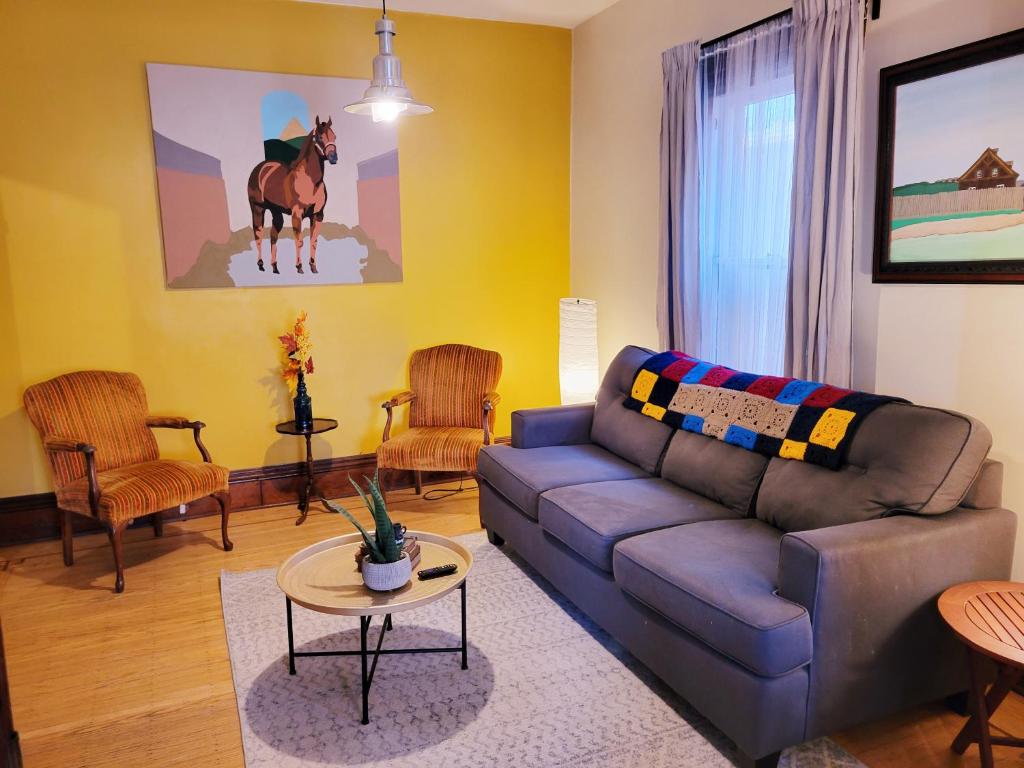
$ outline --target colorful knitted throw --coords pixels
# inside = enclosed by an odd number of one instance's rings
[[[848,446],[859,424],[876,408],[890,402],[906,402],[898,398],[877,395],[798,379],[740,372],[694,358],[680,352],[670,351],[651,356],[638,370],[625,406],[679,429],[709,436],[768,456],[799,460],[836,470],[844,463]]]

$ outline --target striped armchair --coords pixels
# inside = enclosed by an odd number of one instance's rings
[[[402,392],[382,404],[387,413],[382,444],[377,450],[378,469],[413,470],[417,494],[422,492],[421,471],[455,471],[475,473],[479,448],[490,443],[499,396],[495,390],[501,375],[502,359],[499,353],[459,344],[447,344],[413,352],[410,362],[410,390]],[[390,434],[394,408],[409,404],[409,429],[394,438]]]
[[[115,592],[124,591],[122,532],[133,519],[151,515],[156,536],[162,535],[162,511],[211,495],[221,507],[221,532],[225,551],[233,549],[227,533],[230,500],[228,469],[214,464],[199,435],[204,423],[179,417],[149,417],[144,388],[135,374],[92,371],[65,374],[27,389],[23,399],[29,417],[38,431],[51,464],[59,513],[65,566],[73,564],[72,513],[93,517],[106,525],[113,549],[116,571]],[[152,428],[191,429],[203,463],[161,459]]]

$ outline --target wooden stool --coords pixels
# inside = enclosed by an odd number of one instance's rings
[[[969,660],[971,717],[953,741],[951,750],[962,755],[970,744],[978,743],[982,768],[993,767],[992,745],[1024,747],[1024,739],[991,736],[988,720],[1024,674],[1024,584],[1004,581],[967,582],[950,588],[940,596],[938,603],[940,614],[953,631],[967,647]],[[995,662],[999,670],[996,680],[986,693],[982,675],[985,656]]]

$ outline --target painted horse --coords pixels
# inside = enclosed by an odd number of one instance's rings
[[[270,235],[271,265],[273,273],[279,274],[277,263],[277,239],[283,227],[285,215],[290,215],[295,240],[297,273],[303,273],[301,253],[303,241],[302,226],[304,217],[310,221],[310,248],[309,265],[312,273],[317,273],[316,253],[319,228],[323,220],[327,194],[324,178],[325,162],[336,164],[338,157],[331,117],[324,123],[316,116],[314,128],[306,138],[296,159],[289,164],[274,160],[266,160],[255,166],[250,175],[247,187],[248,198],[251,208],[259,271],[265,271],[262,256],[262,243],[265,215],[268,210],[271,214],[272,226]]]

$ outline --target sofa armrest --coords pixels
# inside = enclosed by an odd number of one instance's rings
[[[1008,579],[1011,574],[1017,515],[1005,509],[968,509],[962,507],[938,516],[896,516],[788,534],[782,538],[778,574],[778,595],[804,606],[810,614],[814,647],[811,671],[811,701],[816,703],[809,712],[808,735],[835,731],[867,718],[951,694],[964,684],[963,651],[938,614],[937,598],[947,587],[967,581]]]
[[[511,416],[512,426],[512,446],[516,448],[534,448],[538,447],[589,443],[594,411],[594,403],[540,408],[514,411]]]
[[[872,603],[900,600],[911,603],[920,597],[933,602],[945,588],[964,581],[1009,579],[1012,562],[1017,515],[1005,509],[976,510],[961,508],[939,516],[919,516],[902,515],[788,534],[782,540],[779,567],[779,595],[807,607],[814,623],[834,615],[849,601],[859,603],[869,610]]]

